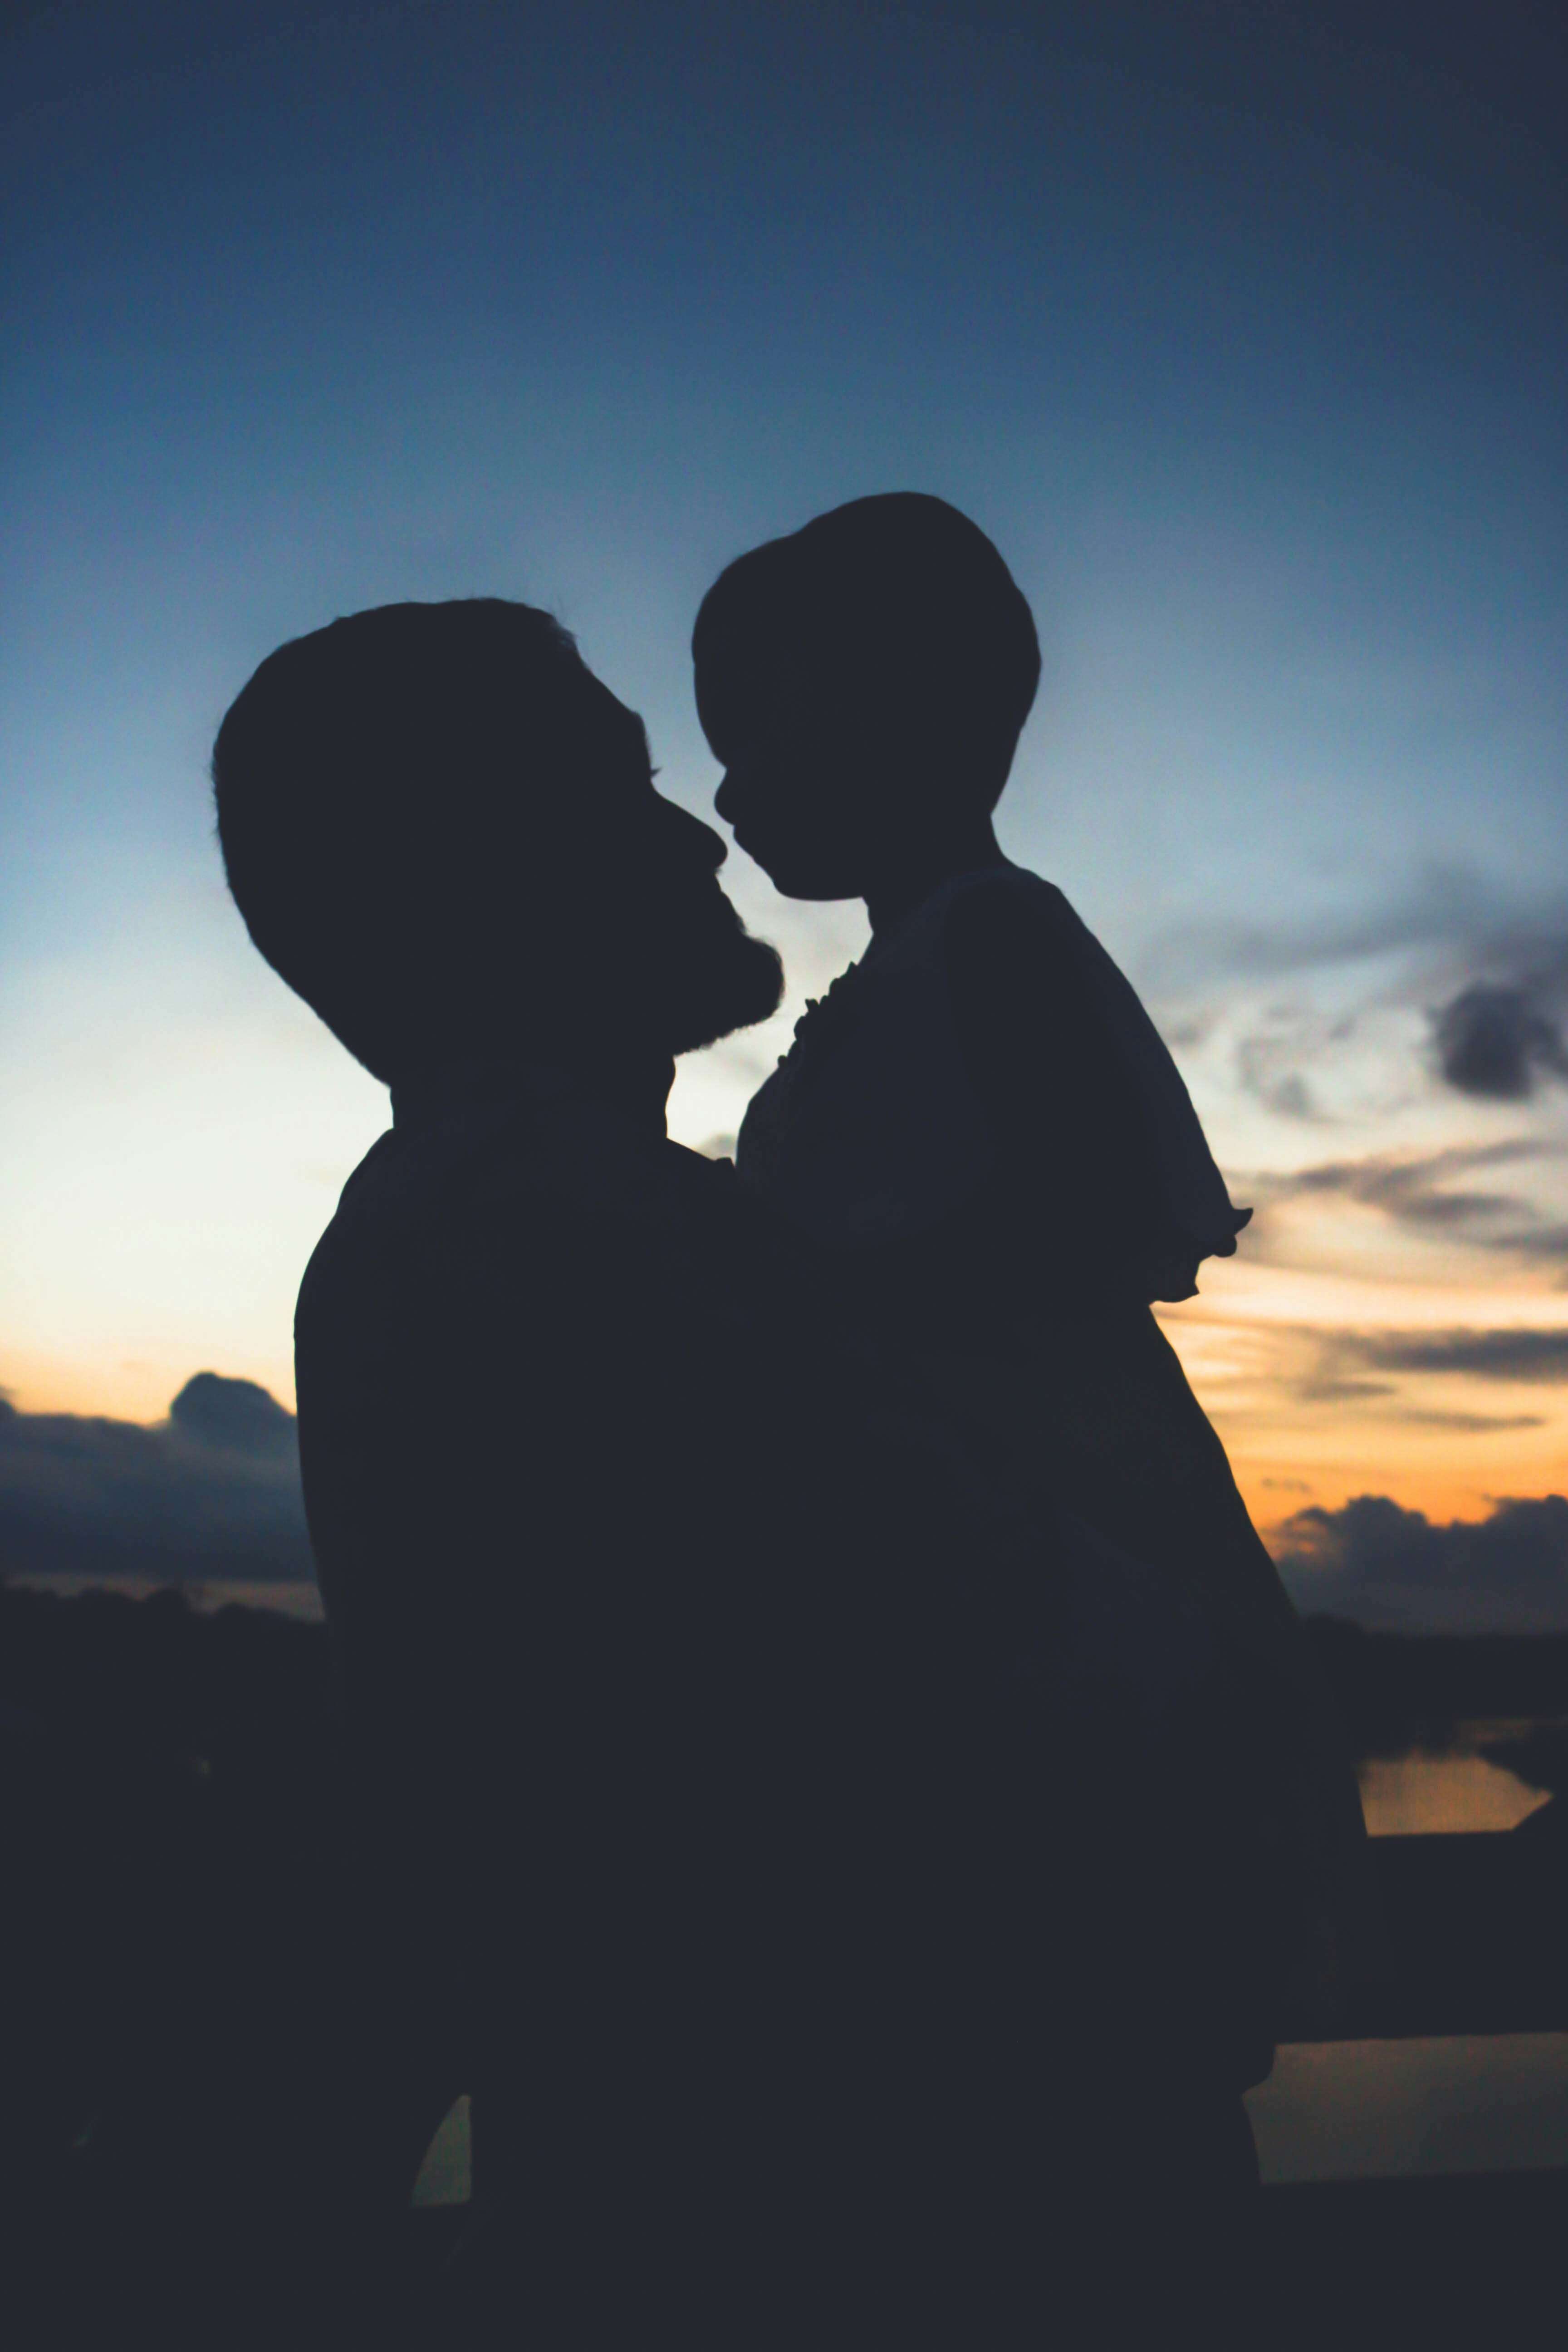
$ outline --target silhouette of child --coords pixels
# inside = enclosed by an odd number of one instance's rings
[[[1360,1903],[1362,1821],[1353,1780],[1317,1695],[1295,1614],[1237,1489],[1223,1449],[1150,1311],[1152,1303],[1192,1297],[1205,1258],[1233,1254],[1249,1212],[1233,1208],[1174,1063],[1133,990],[1058,889],[1005,857],[991,822],[1037,687],[1041,661],[1031,612],[995,548],[976,526],[940,499],[900,492],[852,501],[731,563],[703,600],[692,639],[699,717],[724,774],[715,805],[783,893],[807,899],[865,898],[872,944],[797,1024],[795,1045],[748,1107],[736,1153],[742,1181],[829,1255],[833,1276],[891,1349],[944,1385],[977,1450],[1026,1467],[1123,1552],[1175,1575],[1225,1628],[1277,1760],[1304,1911],[1295,1998],[1320,2013]]]

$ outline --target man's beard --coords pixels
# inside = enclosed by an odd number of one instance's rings
[[[709,920],[688,927],[679,943],[681,952],[670,958],[659,993],[663,996],[668,1050],[676,1055],[700,1049],[771,1017],[782,1001],[785,981],[782,961],[775,948],[748,934],[736,910],[715,884],[713,910]]]

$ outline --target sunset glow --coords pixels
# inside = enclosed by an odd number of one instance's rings
[[[995,537],[1038,614],[1047,673],[999,824],[1008,852],[1058,882],[1139,986],[1173,1046],[1236,1197],[1257,1211],[1236,1259],[1206,1266],[1198,1298],[1161,1312],[1263,1526],[1369,1494],[1446,1521],[1568,1485],[1568,940],[1564,670],[1563,265],[1438,139],[1393,153],[1008,42],[988,45],[934,17],[900,35],[806,7],[615,22],[605,40],[493,10],[446,10],[439,60],[424,50],[424,12],[374,8],[162,74],[110,53],[39,88],[9,130],[16,253],[5,426],[11,491],[3,880],[3,1384],[17,1408],[158,1422],[189,1374],[207,1367],[291,1399],[292,1297],[342,1181],[386,1122],[386,1097],[255,957],[223,890],[204,772],[223,709],[269,648],[339,613],[393,599],[497,592],[549,604],[649,730],[663,791],[706,814],[717,778],[691,709],[687,636],[703,589],[738,550],[859,491],[920,486],[962,504]],[[682,1066],[670,1131],[721,1150],[803,1006],[866,941],[861,909],[782,902],[737,851],[725,875],[749,923],[784,951],[791,995],[777,1021]]]

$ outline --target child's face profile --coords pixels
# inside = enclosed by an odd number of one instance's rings
[[[726,769],[714,805],[744,852],[754,859],[784,895],[814,901],[864,897],[876,870],[876,847],[883,830],[878,820],[877,763],[873,752],[781,662],[767,674],[721,679],[698,670],[698,708],[710,746]]]

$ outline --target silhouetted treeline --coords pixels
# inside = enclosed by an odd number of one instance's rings
[[[138,1601],[110,1591],[64,1595],[0,1582],[0,1727],[8,1748],[37,1737],[127,1755],[183,1760],[184,1769],[232,1788],[265,1774],[289,1780],[333,1769],[333,1687],[325,1628],[263,1607],[234,1604],[198,1612],[174,1586]],[[1306,1620],[1307,1632],[1360,1756],[1399,1753],[1416,1744],[1441,1746],[1467,1719],[1568,1717],[1568,1634],[1410,1635],[1366,1630],[1350,1620],[1320,1615]]]
[[[331,1670],[324,1626],[270,1610],[231,1603],[208,1613],[193,1609],[174,1585],[140,1600],[111,1591],[89,1591],[68,1597],[46,1590],[0,1583],[0,1702],[14,1737],[28,1725],[203,1760],[216,1770],[238,1770],[262,1755],[293,1756],[330,1739],[332,1714]]]
[[[324,1627],[235,1605],[204,1616],[173,1589],[142,1601],[98,1591],[71,1598],[0,1584],[0,1855],[7,1927],[0,1948],[0,2194],[15,2215],[49,2206],[66,2177],[116,2162],[141,2169],[186,2158],[194,2079],[212,2074],[238,2021],[258,2045],[303,2023],[335,1878],[340,1771]]]

